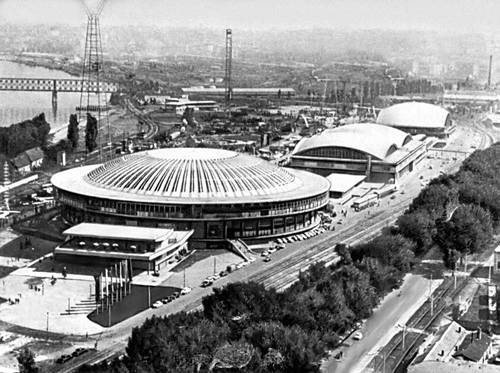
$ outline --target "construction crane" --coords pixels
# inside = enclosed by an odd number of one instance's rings
[[[232,86],[231,82],[232,66],[232,29],[226,29],[226,36],[225,43],[226,41],[225,50],[225,102],[229,119],[231,115],[230,108],[232,94]]]

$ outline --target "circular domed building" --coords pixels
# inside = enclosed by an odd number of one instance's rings
[[[242,239],[246,241],[267,240],[308,230],[318,224],[317,212],[328,203],[329,182],[325,178],[305,171],[282,168],[256,157],[219,149],[193,148],[171,148],[141,152],[120,157],[103,164],[73,168],[59,173],[52,177],[63,219],[69,224],[84,222],[150,227],[183,229],[194,229],[191,245],[198,248],[217,246],[229,239]]]

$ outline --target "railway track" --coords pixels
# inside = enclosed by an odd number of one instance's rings
[[[391,340],[371,361],[367,367],[375,372],[383,371],[386,372],[394,372],[399,370],[409,354],[418,345],[417,342],[421,341],[422,337],[427,334],[427,331],[434,321],[448,306],[447,297],[453,298],[462,288],[465,281],[462,279],[455,290],[453,279],[448,278],[436,289],[432,295],[433,308],[431,312],[431,302],[429,298],[412,316],[406,324],[406,329],[413,330],[410,332],[406,332],[404,337],[402,332],[397,333]],[[403,337],[405,343],[403,348]]]
[[[412,197],[407,197],[392,206],[391,210],[387,210],[379,214],[372,216],[359,226],[353,226],[343,229],[336,235],[325,239],[319,242],[313,247],[290,258],[283,258],[278,264],[267,270],[251,276],[248,280],[264,284],[267,288],[273,287],[278,290],[282,290],[294,283],[298,278],[300,272],[305,270],[311,265],[318,262],[324,262],[328,264],[332,264],[339,260],[338,254],[334,250],[336,244],[341,243],[352,245],[368,239],[377,234],[381,229],[394,223],[397,217],[407,208],[408,204]]]

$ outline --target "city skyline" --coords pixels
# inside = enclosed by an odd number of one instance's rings
[[[227,0],[172,2],[149,0],[146,5],[136,0],[125,0],[119,1],[108,0],[105,5],[102,15],[102,22],[111,25],[140,25],[210,27],[229,27],[245,29],[301,29],[305,28],[382,29],[415,29],[448,31],[461,33],[474,32],[494,32],[499,30],[495,14],[500,13],[500,3],[494,1],[464,0],[441,0],[437,2],[429,0],[410,0],[396,1],[388,0],[370,1],[366,0],[340,1],[315,0],[311,1],[295,0],[290,1],[276,0],[271,2],[262,0],[232,2]],[[82,2],[75,0],[68,1],[58,0],[0,0],[0,23],[31,24],[35,23],[76,25],[85,23],[85,12]]]

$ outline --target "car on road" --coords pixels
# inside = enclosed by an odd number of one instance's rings
[[[73,357],[76,357],[81,355],[89,351],[88,350],[87,348],[83,348],[79,347],[81,348],[76,348],[74,352],[72,354]]]
[[[262,257],[266,257],[269,256],[269,252],[267,251],[263,251],[261,254]]]
[[[244,267],[244,264],[242,264],[246,262],[241,262],[237,264],[235,268],[238,269],[240,269]]]
[[[273,247],[272,247],[267,250],[269,254],[271,254],[277,251],[277,248]]]
[[[158,300],[160,301],[157,301],[152,304],[152,308],[158,308],[162,306],[163,305],[162,301]]]
[[[206,279],[202,282],[201,286],[203,287],[207,287],[212,285],[213,283],[213,281]]]
[[[361,340],[363,338],[363,334],[359,331],[355,332],[353,335],[353,339],[359,341],[357,340]]]
[[[179,298],[181,294],[181,292],[179,291],[177,291],[173,293],[172,296],[176,298]]]
[[[72,360],[72,356],[70,355],[61,355],[56,361],[57,364],[62,364],[70,360],[71,358]]]
[[[271,260],[271,258],[272,257],[268,256],[264,258],[263,261],[266,262],[270,262]]]
[[[224,277],[228,275],[228,272],[224,270],[220,272],[219,275],[220,277]]]
[[[280,243],[275,246],[277,250],[281,250],[286,248],[286,245],[284,243]]]
[[[218,280],[219,278],[220,280],[220,276],[217,274],[209,276],[206,279],[211,281],[214,282]]]
[[[172,301],[173,300],[169,297],[168,297],[161,299],[161,302],[164,304],[166,304]]]
[[[180,292],[181,295],[185,295],[190,293],[193,290],[189,287],[184,287]]]

